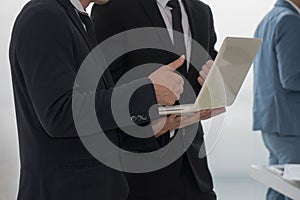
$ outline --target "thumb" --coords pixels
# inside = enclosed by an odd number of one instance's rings
[[[171,68],[172,71],[174,71],[180,67],[181,67],[185,60],[185,55],[182,55],[182,56],[168,65],[167,66],[167,67]]]
[[[169,119],[174,120],[176,117],[176,115],[172,114],[174,115],[170,115],[169,118]]]

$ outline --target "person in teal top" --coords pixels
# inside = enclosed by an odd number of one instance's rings
[[[300,0],[278,0],[274,7],[263,19],[256,30],[255,37],[263,39],[263,44],[258,54],[254,63],[254,92],[253,121],[254,119],[253,129],[262,131],[263,140],[270,153],[269,164],[274,165],[279,164],[296,163],[300,164]],[[267,195],[267,200],[282,200],[288,198],[273,190],[269,189]]]

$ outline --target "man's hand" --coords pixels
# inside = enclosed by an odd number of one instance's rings
[[[171,115],[168,117],[164,117],[159,119],[152,122],[152,128],[154,132],[155,138],[159,137],[169,131],[173,131],[173,130],[186,127],[193,124],[197,123],[202,120],[206,120],[213,117],[225,112],[227,110],[224,108],[218,108],[216,109],[210,109],[204,110],[186,115],[177,116],[175,115]]]
[[[180,126],[180,123],[181,119],[175,115],[171,115],[168,117],[164,117],[156,120],[152,122],[152,128],[154,132],[154,134],[156,138],[159,137],[169,131],[172,131],[176,129]]]
[[[174,72],[177,68],[181,67],[185,60],[185,56],[181,56],[181,57],[168,65],[162,67],[157,70],[150,75],[149,77],[153,84],[158,104],[170,106],[174,104],[176,100],[178,100],[183,91],[183,89],[184,81],[182,77]]]
[[[202,69],[199,73],[198,82],[201,84],[199,85],[203,85],[205,81],[212,66],[214,62],[212,60],[208,60],[210,61],[207,61],[205,65],[203,65]]]
[[[215,108],[217,109],[212,109],[202,110],[198,112],[192,113],[188,115],[184,115],[176,117],[176,119],[173,119],[177,121],[177,118],[179,118],[180,124],[176,129],[181,128],[183,128],[190,125],[197,123],[202,120],[206,120],[218,115],[222,114],[222,113],[226,112],[226,109],[224,108]]]

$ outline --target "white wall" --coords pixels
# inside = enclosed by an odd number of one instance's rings
[[[252,99],[252,71],[248,76],[235,105],[227,111],[225,118],[225,122],[221,137],[218,142],[209,155],[210,164],[213,174],[218,177],[248,176],[247,175],[250,164],[265,164],[267,156],[259,134],[252,133],[251,129],[252,119],[251,115]],[[10,0],[8,1],[2,1],[0,16],[1,33],[0,42],[0,138],[0,200],[7,200],[14,199],[18,184],[18,175],[19,167],[17,137],[12,98],[12,93],[8,57],[8,47],[12,25],[17,14],[26,1],[24,0]],[[273,6],[274,0],[211,0],[205,0],[211,7],[213,11],[215,20],[215,25],[218,37],[217,49],[221,42],[227,35],[246,36],[252,36],[256,26],[265,13]],[[206,122],[206,129],[210,123]],[[209,148],[212,145],[208,144]]]
[[[14,113],[11,81],[9,68],[8,53],[8,48],[10,37],[11,28],[16,15],[22,6],[25,2],[25,0],[11,0],[7,1],[1,1],[0,14],[0,27],[1,25],[0,34],[0,102],[0,200],[10,200],[15,199],[15,195],[17,190],[18,182],[19,166],[17,137]]]
[[[224,128],[219,141],[214,149],[209,155],[209,159],[212,172],[216,177],[248,176],[248,171],[251,164],[267,164],[267,154],[261,139],[259,132],[256,133],[251,130],[252,124],[252,110],[253,92],[252,88],[253,82],[253,74],[251,69],[234,106],[228,110],[225,116],[225,121]],[[272,8],[275,1],[273,0],[242,0],[225,0],[221,1],[215,0],[204,0],[204,2],[210,5],[214,15],[216,32],[218,36],[217,49],[219,48],[223,40],[227,36],[253,36],[256,27],[265,14]],[[206,129],[208,123],[206,123]]]

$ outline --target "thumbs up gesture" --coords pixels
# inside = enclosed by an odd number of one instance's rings
[[[182,66],[185,60],[185,56],[181,56],[181,57],[168,65],[166,65],[153,72],[149,77],[153,84],[158,104],[163,105],[169,106],[174,104],[176,100],[178,100],[183,91],[184,80],[181,76],[175,73],[175,70]]]

